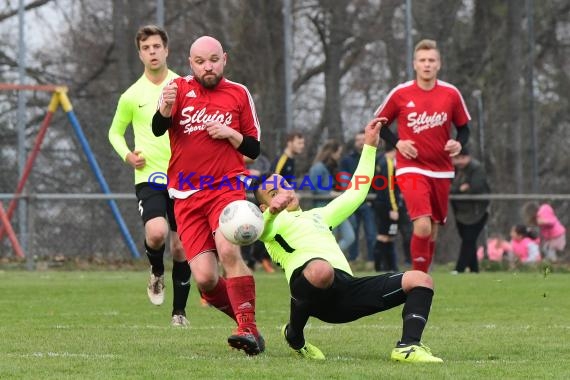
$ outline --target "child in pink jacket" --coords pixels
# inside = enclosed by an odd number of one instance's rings
[[[540,262],[541,258],[539,246],[539,242],[535,235],[526,225],[516,225],[511,228],[510,234],[511,238],[510,242],[513,259],[517,259],[522,263],[533,263]]]
[[[487,254],[487,258],[491,261],[501,262],[504,259],[508,258],[512,249],[510,243],[504,239],[504,237],[500,234],[494,234],[488,238],[486,244]],[[484,246],[479,246],[477,253],[478,259],[481,260],[484,258]]]
[[[564,250],[566,243],[566,228],[562,225],[551,206],[547,203],[540,205],[535,202],[531,202],[524,205],[523,211],[528,224],[538,226],[540,230],[540,235],[543,253],[545,258],[554,263],[557,259],[557,253]]]

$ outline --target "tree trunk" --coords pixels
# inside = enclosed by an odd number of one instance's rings
[[[505,69],[506,69],[507,86],[508,106],[510,120],[509,127],[512,138],[512,145],[508,147],[514,159],[513,163],[514,167],[516,190],[517,193],[522,193],[525,185],[523,175],[523,153],[522,139],[523,133],[521,121],[522,105],[523,96],[521,82],[521,75],[523,66],[522,61],[522,30],[521,26],[522,20],[522,6],[520,1],[514,0],[508,0],[507,25],[507,53]]]

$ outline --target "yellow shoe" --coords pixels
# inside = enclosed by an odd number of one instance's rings
[[[415,344],[401,347],[397,347],[392,350],[391,356],[391,360],[400,362],[415,363],[443,363],[442,359],[434,356],[429,348],[421,343]]]
[[[297,355],[303,358],[315,360],[325,360],[325,356],[320,349],[313,345],[305,341],[305,345],[301,349],[297,349],[291,348]],[[282,334],[287,342],[286,330],[288,325],[284,325],[281,330]]]

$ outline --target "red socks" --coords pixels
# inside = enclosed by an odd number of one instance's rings
[[[255,284],[253,276],[249,275],[250,276],[244,276],[229,278],[227,280],[227,292],[239,330],[247,329],[256,336],[259,336],[255,321]]]
[[[435,253],[436,243],[434,240],[430,240],[430,253],[428,269],[430,267],[434,257]]]
[[[421,237],[415,234],[413,234],[411,241],[411,247],[412,269],[422,271],[426,273],[428,272],[431,263],[432,253],[432,247],[435,247],[435,242],[431,241],[431,237],[429,236]]]
[[[232,306],[230,303],[230,299],[228,295],[227,282],[223,277],[219,277],[218,282],[214,289],[213,289],[207,293],[205,292],[201,292],[202,296],[208,303],[224,313],[237,322]]]

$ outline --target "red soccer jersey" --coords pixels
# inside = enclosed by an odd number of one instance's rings
[[[260,128],[252,97],[245,86],[223,78],[215,88],[207,89],[195,80],[193,75],[172,80],[178,85],[177,95],[172,111],[172,123],[169,131],[171,154],[168,170],[168,190],[172,197],[185,199],[197,190],[214,189],[224,186],[231,186],[229,180],[246,171],[243,155],[236,150],[227,139],[214,139],[207,133],[205,123],[209,121],[219,121],[246,136],[251,136],[259,140],[260,136]]]
[[[398,137],[403,140],[413,140],[419,155],[414,159],[406,159],[397,151],[397,166],[396,175],[407,173],[417,173],[436,178],[454,178],[454,169],[448,152],[444,151],[445,144],[451,137],[451,125],[464,126],[471,119],[464,101],[459,91],[452,85],[443,81],[437,80],[435,85],[431,90],[427,91],[420,88],[415,81],[408,81],[397,86],[389,93],[386,99],[375,112],[376,117],[386,117],[389,124],[396,120],[398,127]]]

